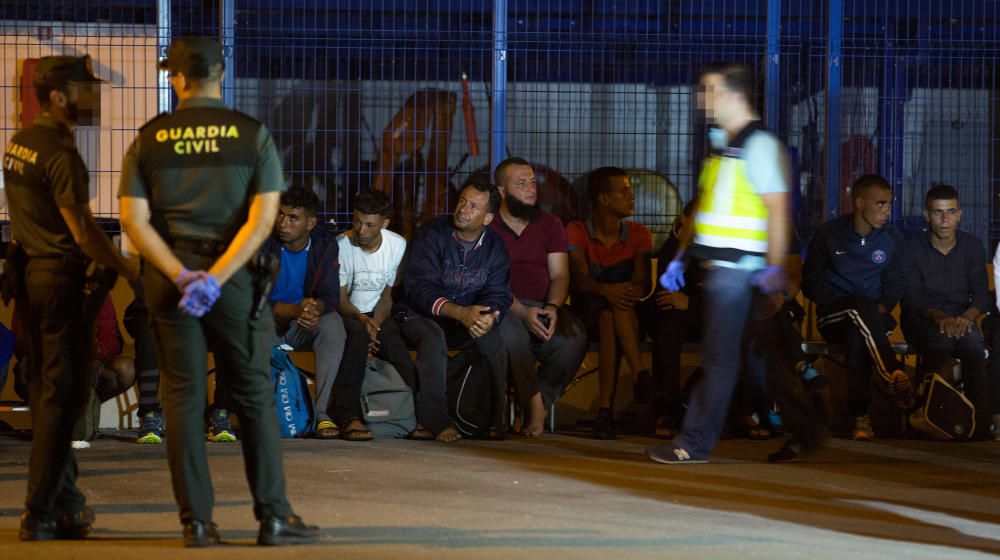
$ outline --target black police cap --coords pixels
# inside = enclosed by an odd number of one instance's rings
[[[36,87],[44,85],[51,88],[62,89],[70,82],[83,82],[100,83],[104,81],[93,75],[91,58],[85,55],[80,57],[66,56],[50,56],[41,58],[37,66],[34,80]]]
[[[173,40],[168,47],[167,58],[160,61],[158,65],[161,70],[165,70],[173,74],[180,72],[190,79],[203,79],[210,76],[214,66],[219,65],[220,69],[225,67],[220,44],[212,38],[191,36],[193,37],[183,37]]]

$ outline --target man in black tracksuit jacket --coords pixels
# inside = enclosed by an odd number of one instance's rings
[[[411,437],[424,440],[427,429],[440,441],[454,441],[462,438],[448,412],[448,399],[446,387],[447,349],[465,349],[475,344],[490,363],[495,401],[493,407],[493,423],[498,435],[502,437],[504,431],[502,398],[505,394],[508,365],[507,351],[497,326],[511,307],[512,297],[509,289],[510,261],[503,239],[488,226],[499,210],[500,197],[495,185],[486,182],[470,184],[462,190],[453,216],[441,217],[421,227],[410,244],[400,272],[404,298],[395,305],[395,314],[403,339],[417,350],[415,366],[419,381],[416,403],[418,426]]]
[[[888,221],[893,195],[886,180],[876,175],[864,175],[852,185],[855,213],[826,222],[815,234],[809,247],[803,273],[803,292],[817,305],[819,330],[828,342],[847,345],[848,407],[855,420],[854,439],[869,440],[874,437],[869,418],[870,394],[870,377],[873,366],[888,388],[898,406],[905,409],[912,406],[913,398],[911,384],[887,337],[896,325],[890,314],[905,292],[906,286],[903,270],[903,236]]]

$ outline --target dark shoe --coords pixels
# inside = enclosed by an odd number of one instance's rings
[[[651,403],[653,401],[655,390],[652,376],[648,370],[641,370],[636,376],[633,387],[634,389],[634,399],[636,403],[643,404]]]
[[[312,525],[306,525],[299,516],[292,514],[286,518],[266,517],[261,520],[257,543],[263,546],[277,546],[313,543],[319,539],[319,527]]]
[[[773,463],[788,463],[797,461],[803,453],[803,449],[800,443],[790,439],[777,451],[768,455],[768,462]]]
[[[162,414],[158,411],[153,410],[146,413],[140,418],[141,426],[135,441],[140,444],[161,444],[164,437],[164,420]]]
[[[90,532],[96,517],[92,509],[86,506],[74,513],[65,512],[60,515],[57,521],[56,538],[61,539],[76,540],[85,539]]]
[[[615,429],[611,410],[608,408],[600,408],[595,418],[592,433],[593,439],[606,440],[612,440],[616,438]]]
[[[191,521],[184,524],[183,529],[183,534],[184,546],[190,548],[206,547],[220,544],[220,539],[216,524],[211,522],[207,523],[199,521]]]
[[[20,541],[38,541],[55,539],[58,525],[56,519],[48,520],[42,520],[36,517],[26,510],[21,515],[21,520],[19,534]]]
[[[659,446],[647,448],[646,453],[647,457],[656,462],[664,464],[701,464],[708,463],[708,459],[701,459],[692,457],[687,451],[681,448],[677,448],[670,444],[665,444]]]

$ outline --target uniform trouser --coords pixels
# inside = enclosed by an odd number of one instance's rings
[[[522,321],[510,314],[500,325],[500,331],[509,354],[510,380],[521,407],[527,408],[534,394],[540,392],[545,408],[549,407],[560,398],[582,362],[588,349],[588,338],[584,325],[574,314],[560,305],[557,316],[555,332],[548,341],[543,341],[530,333]],[[543,307],[543,303],[527,300],[520,300],[524,306]]]
[[[975,323],[971,332],[959,338],[949,337],[941,333],[937,324],[930,319],[907,319],[902,325],[905,337],[915,348],[921,359],[920,374],[931,372],[942,373],[942,369],[952,357],[961,360],[962,379],[966,394],[975,407],[976,413],[976,423],[978,430],[989,429],[992,413],[1000,413],[1000,398],[990,396],[991,389],[986,370],[985,343]],[[945,374],[945,379],[951,380],[950,375]]]
[[[205,408],[208,346],[213,349],[218,373],[230,394],[241,423],[245,470],[253,497],[255,516],[288,516],[292,511],[285,497],[285,483],[279,441],[279,431],[269,370],[269,356],[274,329],[271,314],[265,313],[251,321],[251,309],[254,303],[251,276],[244,267],[222,286],[221,297],[203,318],[190,317],[176,308],[181,295],[174,284],[158,271],[148,267],[145,273],[146,294],[157,342],[157,354],[160,362],[164,415],[171,434],[167,439],[167,452],[175,498],[179,505],[182,524],[193,520],[211,522],[214,500],[205,447]],[[190,270],[206,270],[215,259],[179,252],[180,261]]]
[[[743,367],[755,382],[766,389],[778,403],[792,438],[808,450],[817,447],[827,438],[827,431],[821,418],[813,408],[794,370],[793,358],[781,351],[781,334],[773,318],[762,320],[758,306],[763,297],[749,286],[750,271],[721,268],[708,268],[704,277],[703,291],[704,295],[703,378],[693,390],[683,424],[683,431],[672,441],[675,447],[684,449],[694,458],[706,458],[717,443],[726,418],[732,394]]]
[[[415,369],[419,380],[419,389],[416,395],[416,409],[417,419],[423,427],[436,434],[455,424],[448,410],[447,380],[448,349],[462,350],[475,344],[490,363],[494,395],[506,395],[506,373],[508,369],[508,355],[499,328],[495,328],[481,338],[472,338],[460,323],[450,320],[447,331],[437,321],[418,315],[412,314],[399,323],[401,333],[408,344],[416,349]],[[494,425],[503,430],[503,407],[499,406],[495,412]]]
[[[334,387],[334,419],[343,425],[354,419],[364,420],[360,402],[360,396],[367,365],[369,336],[363,324],[354,317],[344,317],[343,322],[347,333],[344,354]],[[379,348],[375,355],[393,365],[405,383],[416,392],[416,376],[413,361],[404,342],[397,321],[392,317],[388,317],[381,325],[378,336]]]
[[[78,467],[70,444],[74,425],[88,400],[91,384],[89,363],[91,354],[92,326],[82,314],[84,276],[83,265],[69,266],[57,260],[32,259],[28,262],[25,273],[26,294],[18,298],[16,307],[29,338],[28,360],[29,398],[32,421],[32,444],[29,461],[26,507],[36,518],[43,520],[54,519],[59,512],[76,512],[85,506],[85,497],[76,486]]]
[[[346,335],[344,323],[338,312],[332,311],[320,316],[316,325],[311,328],[304,328],[295,321],[284,335],[275,339],[272,346],[286,344],[293,347],[294,351],[313,351],[315,356],[316,394],[314,409],[318,419],[322,420],[328,417],[331,394],[335,385],[344,352]]]
[[[904,369],[893,350],[887,334],[895,327],[895,322],[889,315],[880,313],[874,300],[856,297],[845,299],[824,310],[816,322],[825,341],[846,345],[846,358],[848,381],[848,405],[851,416],[857,417],[868,414],[871,401],[871,376],[873,367],[884,384],[888,384],[893,371]]]

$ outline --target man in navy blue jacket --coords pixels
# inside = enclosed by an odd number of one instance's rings
[[[316,369],[316,428],[314,436],[320,439],[333,439],[340,436],[340,429],[331,418],[328,411],[332,389],[344,351],[346,332],[341,316],[337,312],[340,300],[339,271],[339,248],[335,238],[318,220],[320,201],[312,189],[294,185],[281,195],[279,211],[273,234],[262,247],[261,252],[275,255],[280,261],[278,276],[270,297],[276,332],[275,345],[286,344],[297,351],[314,350]],[[217,383],[214,409],[210,417],[208,438],[212,441],[226,442],[235,440],[228,418],[229,400],[224,387]]]
[[[299,351],[312,349],[315,353],[316,371],[316,438],[331,439],[340,436],[339,427],[330,419],[328,408],[332,389],[344,351],[346,333],[341,316],[337,312],[340,300],[339,247],[335,237],[316,218],[321,204],[313,190],[303,187],[292,187],[282,195],[280,208],[274,234],[265,244],[263,250],[280,256],[279,273],[271,294],[272,310],[279,339],[276,343],[284,343]]]
[[[475,344],[490,363],[494,396],[500,398],[505,394],[508,365],[507,351],[497,326],[509,310],[512,300],[509,289],[510,261],[502,238],[488,226],[499,210],[500,194],[494,185],[485,180],[472,183],[462,190],[453,216],[438,218],[420,228],[410,244],[399,275],[402,281],[404,299],[395,306],[402,336],[417,352],[415,367],[420,382],[415,404],[419,425],[412,435],[416,439],[429,439],[431,434],[439,441],[457,441],[462,437],[449,414],[446,381],[448,349],[463,349]],[[503,435],[503,406],[494,404],[494,428]]]
[[[895,355],[888,337],[896,324],[890,313],[906,292],[903,264],[903,236],[888,221],[892,203],[892,191],[886,179],[877,175],[863,175],[852,186],[854,213],[827,222],[816,232],[809,246],[803,274],[803,292],[817,305],[819,330],[827,341],[846,345],[848,378],[848,405],[854,420],[853,439],[870,441],[874,436],[869,415],[871,373],[873,366],[901,409],[913,407],[912,386],[902,364]]]

